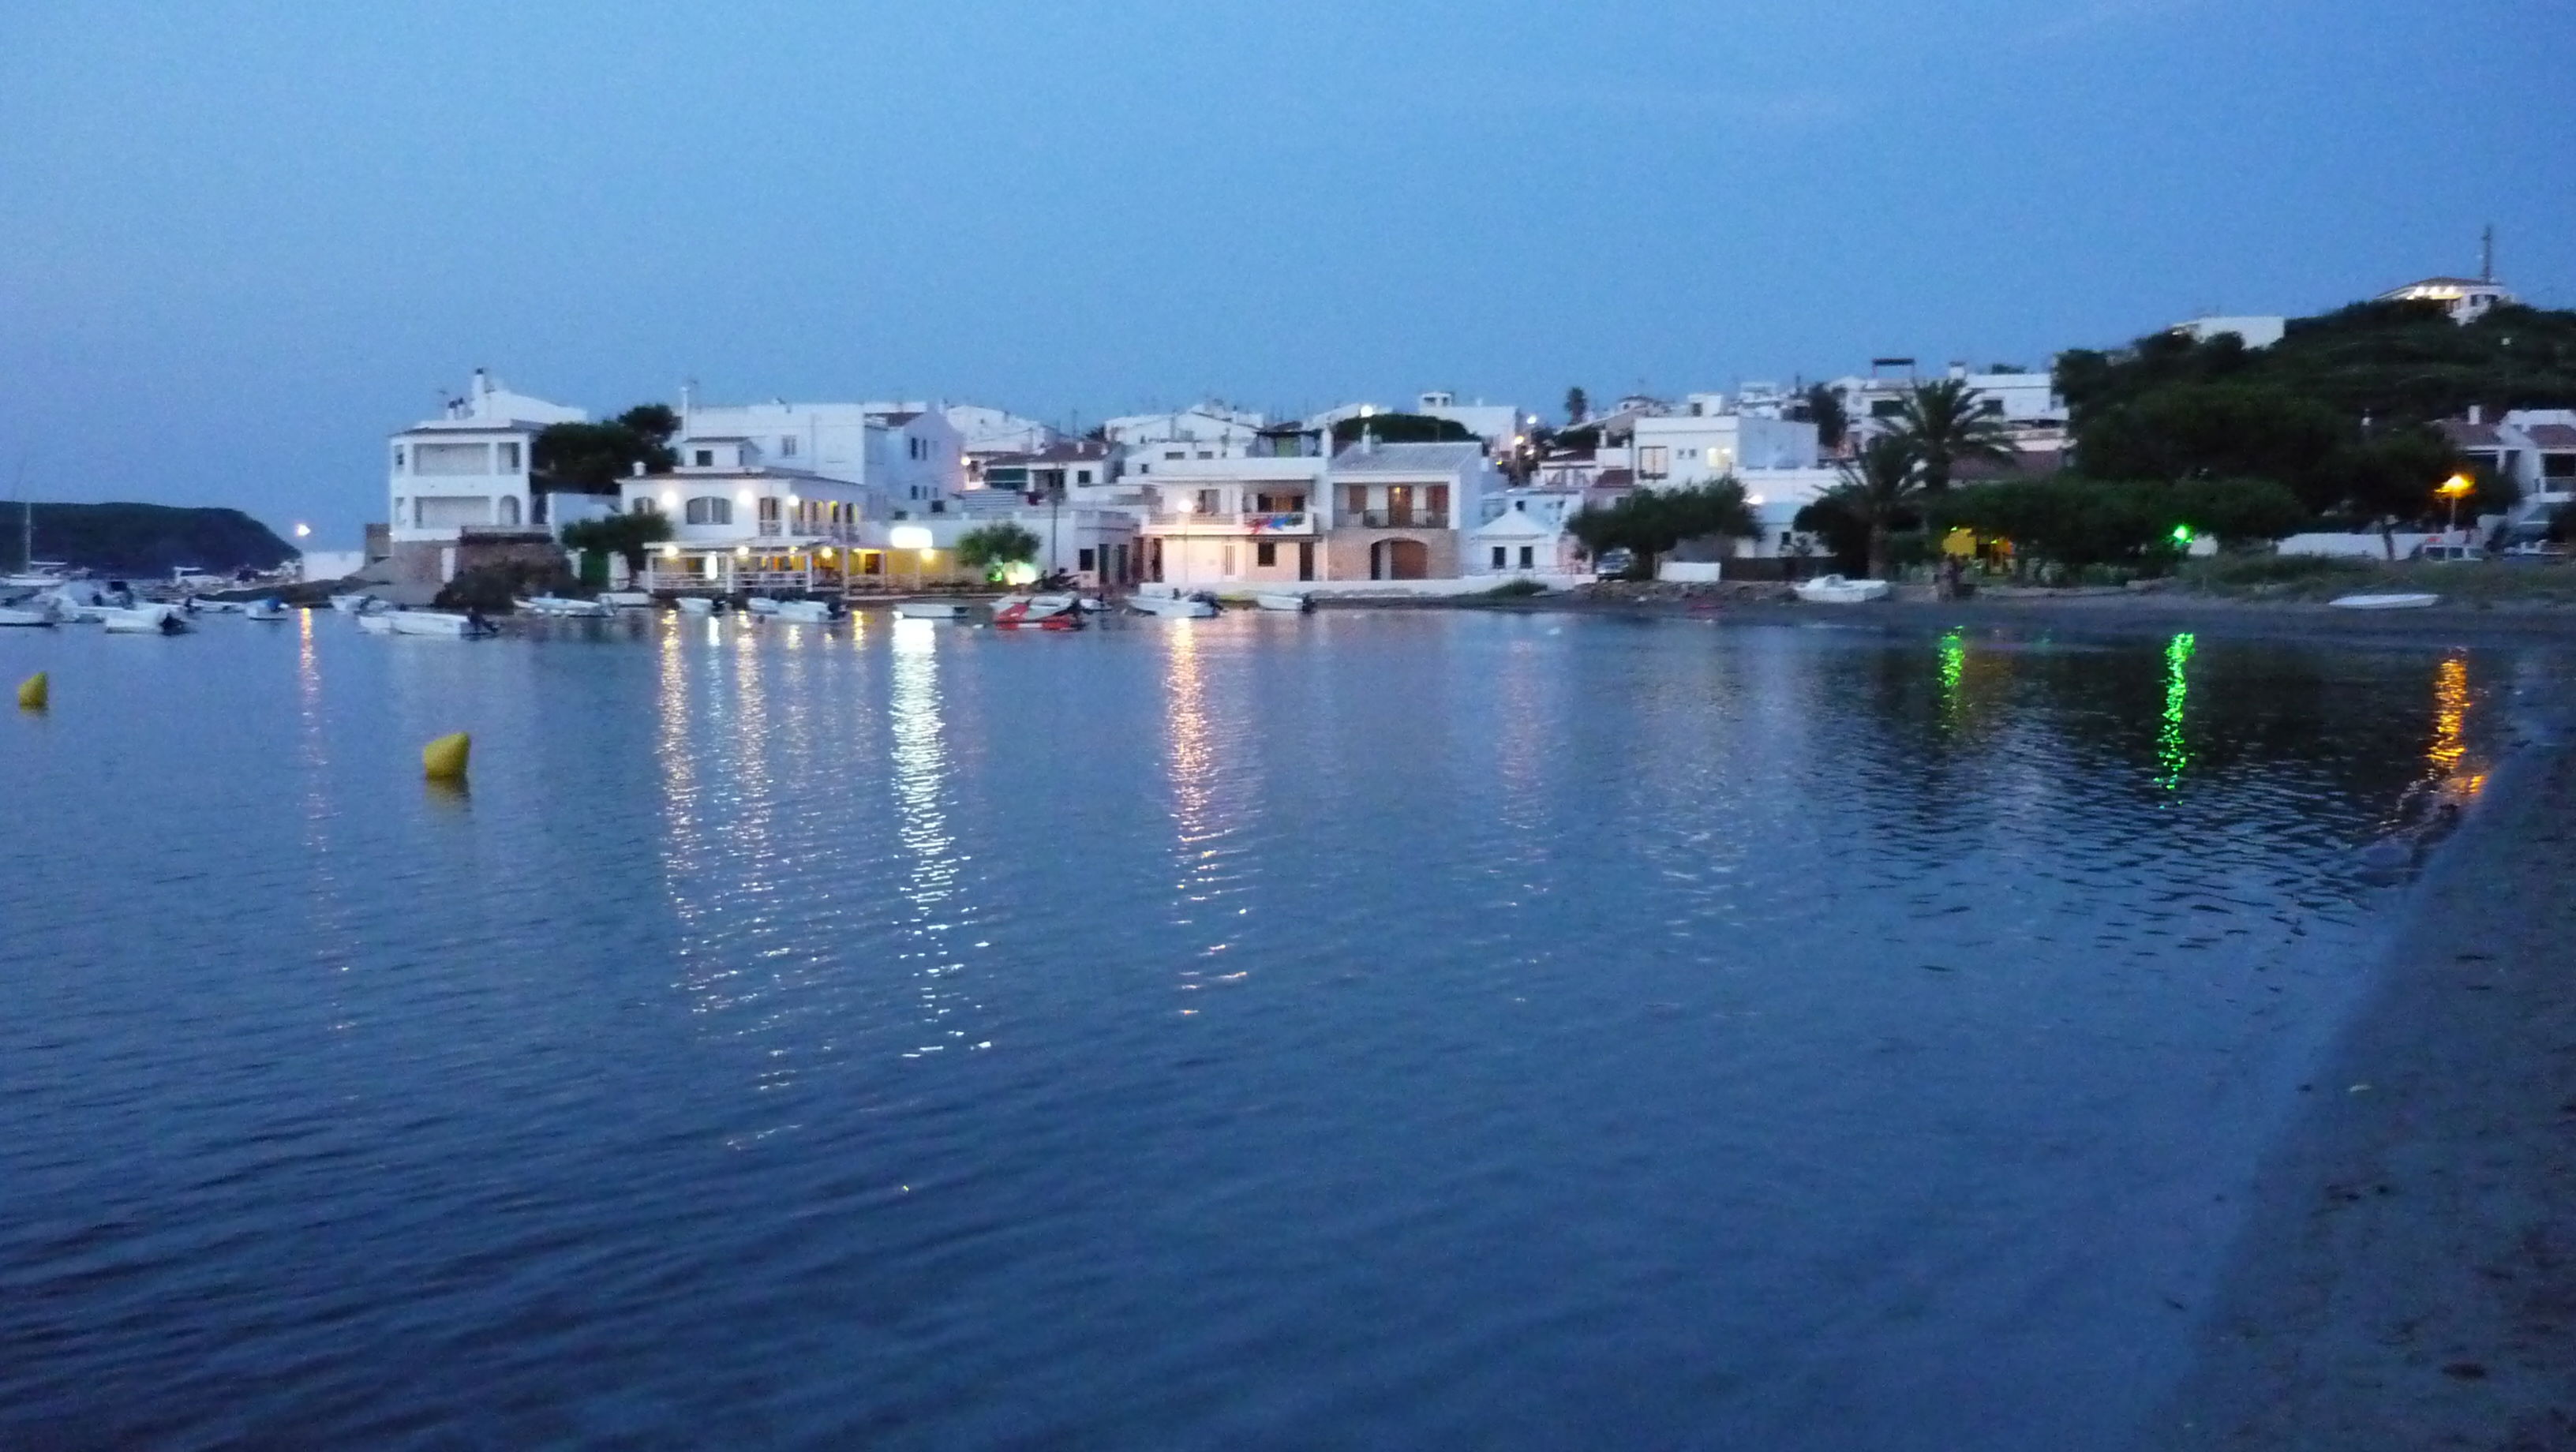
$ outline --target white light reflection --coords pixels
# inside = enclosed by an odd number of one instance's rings
[[[943,627],[936,621],[899,619],[892,624],[889,711],[892,740],[890,780],[897,810],[897,837],[912,862],[903,894],[908,910],[898,929],[908,945],[896,955],[916,980],[924,1024],[936,1032],[903,1056],[912,1059],[965,1046],[966,1031],[950,1023],[955,1013],[971,1006],[954,977],[962,968],[963,906],[959,899],[961,861],[947,818],[948,752],[941,709],[937,652]]]
[[[1176,840],[1175,925],[1198,928],[1207,938],[1197,956],[1205,967],[1181,972],[1181,990],[1193,994],[1212,983],[1241,981],[1242,973],[1221,973],[1208,960],[1221,960],[1251,908],[1226,909],[1220,900],[1234,891],[1231,860],[1240,849],[1227,845],[1243,815],[1231,797],[1251,783],[1250,764],[1240,759],[1220,763],[1219,728],[1212,709],[1200,630],[1185,627],[1160,633],[1166,649],[1168,766]],[[1184,1016],[1198,1012],[1194,1004],[1180,1008]]]

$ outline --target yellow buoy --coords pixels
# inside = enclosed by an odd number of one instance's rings
[[[17,689],[16,700],[21,709],[29,711],[45,711],[49,704],[49,680],[47,672],[40,672],[25,680]]]
[[[428,743],[423,750],[423,764],[427,778],[436,781],[461,781],[466,775],[471,743],[469,734],[460,732],[438,738]]]

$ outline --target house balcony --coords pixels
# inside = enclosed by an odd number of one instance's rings
[[[1277,512],[1248,511],[1211,513],[1157,510],[1146,519],[1144,529],[1148,535],[1175,536],[1310,537],[1316,533],[1316,519],[1310,511]]]
[[[1344,527],[1376,529],[1411,529],[1442,530],[1451,527],[1448,511],[1416,508],[1408,510],[1344,510],[1337,518],[1337,523]]]

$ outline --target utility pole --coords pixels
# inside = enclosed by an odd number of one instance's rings
[[[2481,270],[2480,281],[2490,283],[2494,282],[2494,249],[2495,231],[2493,223],[2485,225],[2482,236]]]

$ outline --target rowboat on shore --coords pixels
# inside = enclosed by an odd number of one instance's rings
[[[2437,604],[2441,598],[2438,594],[2415,592],[2388,592],[2384,593],[2359,593],[2337,597],[2327,603],[2334,608],[2357,610],[2384,610],[2428,608]]]
[[[1857,604],[1883,600],[1889,597],[1892,588],[1889,582],[1878,580],[1851,580],[1839,574],[1827,574],[1798,584],[1793,588],[1799,600],[1817,604]]]

